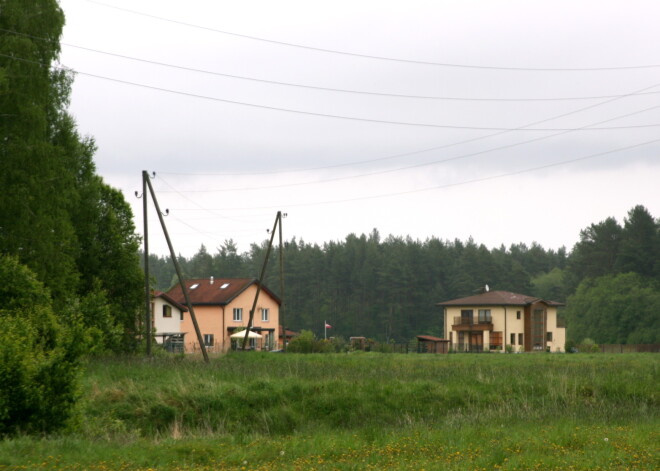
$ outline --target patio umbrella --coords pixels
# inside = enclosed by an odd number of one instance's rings
[[[245,337],[245,331],[240,331],[230,335],[230,338],[236,339]],[[249,331],[248,336],[248,338],[253,339],[262,338],[262,335],[252,331]]]

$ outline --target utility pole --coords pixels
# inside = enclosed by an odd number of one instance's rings
[[[253,321],[254,313],[262,285],[265,272],[268,262],[275,234],[278,223],[281,224],[281,219],[282,215],[281,211],[278,211],[276,217],[269,242],[264,262],[263,263],[259,279],[258,278],[257,290],[250,313],[249,319],[245,335],[243,339],[242,350],[245,350],[247,343],[249,334]]]
[[[279,217],[279,246],[280,254],[279,252],[280,278],[280,289],[281,303],[279,311],[279,315],[283,333],[283,351],[286,352],[286,331],[284,319],[285,302],[284,283],[283,247],[282,230],[282,218],[288,215],[285,213]]]
[[[142,185],[143,211],[144,237],[144,263],[145,285],[145,329],[146,351],[147,356],[151,356],[152,352],[151,337],[151,325],[152,321],[151,310],[151,298],[150,283],[149,260],[148,233],[148,220],[147,205],[148,207],[147,185],[146,180],[150,178],[145,170],[142,173],[143,180]]]
[[[161,211],[154,191],[146,171],[143,171],[143,176],[147,176],[145,180],[153,200],[170,252],[171,257],[176,271],[180,286],[190,313],[191,317],[205,362],[209,363],[209,359],[204,342],[188,292],[186,287],[184,281],[168,232],[164,222],[163,215]]]

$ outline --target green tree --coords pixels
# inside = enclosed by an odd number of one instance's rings
[[[120,192],[106,185],[95,173],[93,157],[96,148],[92,139],[79,137],[73,118],[66,112],[73,75],[52,65],[60,53],[59,41],[65,17],[55,0],[1,0],[0,5],[0,184],[4,190],[0,194],[0,253],[14,255],[33,270],[51,293],[56,311],[62,314],[72,305],[85,306],[84,300],[89,294],[108,301],[104,308],[113,312],[114,324],[122,327],[127,341],[135,339],[135,317],[140,305],[141,273],[137,256],[139,240],[134,231],[132,211]],[[86,325],[95,324],[90,318]]]
[[[624,222],[620,245],[616,262],[616,267],[619,272],[635,272],[647,277],[657,276],[660,280],[660,233],[660,226],[644,206],[638,205],[630,210]]]
[[[625,273],[584,280],[579,286],[575,294],[568,298],[565,314],[568,322],[567,331],[570,340],[578,342],[585,338],[592,338],[598,343],[660,343],[660,316],[656,313],[660,312],[660,287],[657,282],[635,273]]]
[[[0,5],[0,167],[0,208],[0,253],[16,254],[44,281],[56,298],[64,299],[74,291],[78,280],[75,262],[79,250],[68,210],[77,202],[72,160],[56,142],[56,136],[66,121],[64,109],[67,103],[71,77],[65,72],[49,67],[60,52],[59,41],[65,17],[55,0],[4,0]]]

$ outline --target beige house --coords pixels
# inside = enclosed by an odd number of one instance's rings
[[[552,351],[563,351],[566,339],[565,327],[558,322],[557,307],[564,304],[506,291],[487,291],[481,294],[439,303],[437,305],[443,308],[445,337],[454,351],[499,351],[504,352],[509,344],[515,352]]]
[[[239,344],[239,340],[232,339],[231,335],[247,327],[252,306],[257,292],[258,280],[249,278],[225,278],[217,279],[211,278],[184,280],[207,351],[212,352],[225,352]],[[280,299],[271,291],[262,284],[252,323],[252,331],[260,336],[249,339],[248,348],[259,350],[270,350],[278,348]],[[185,352],[201,351],[199,343],[190,314],[185,312],[180,331],[185,333]],[[171,299],[182,305],[187,304],[179,284],[166,293]]]

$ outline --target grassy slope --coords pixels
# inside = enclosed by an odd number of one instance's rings
[[[0,444],[0,469],[16,469],[25,464],[30,469],[420,469],[595,469],[659,469],[660,356],[650,354],[610,355],[402,355],[388,354],[310,355],[236,354],[213,359],[211,366],[188,358],[97,360],[90,363],[85,376],[84,398],[75,432],[41,440],[27,438],[8,440]]]

